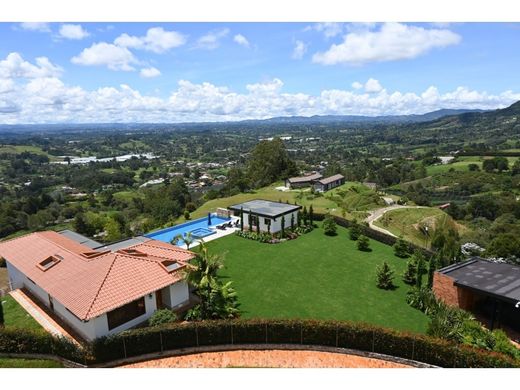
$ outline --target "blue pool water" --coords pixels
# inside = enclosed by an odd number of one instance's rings
[[[211,219],[211,225],[208,224],[208,218],[206,217],[198,219],[178,225],[150,233],[146,234],[145,237],[154,239],[169,243],[175,237],[179,235],[185,236],[188,232],[192,232],[193,238],[203,238],[215,233],[208,228],[230,221],[230,218],[222,218],[212,214]],[[184,241],[180,240],[179,241],[176,246],[180,246],[184,245]]]

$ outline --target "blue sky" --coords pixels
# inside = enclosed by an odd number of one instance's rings
[[[417,24],[407,23],[380,23],[360,24],[338,23],[72,23],[27,24],[0,23],[0,123],[91,122],[230,120],[288,115],[343,114],[375,115],[420,113],[442,108],[489,108],[504,107],[520,99],[520,24],[502,23]]]

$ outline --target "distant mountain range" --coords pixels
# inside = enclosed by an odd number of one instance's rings
[[[483,122],[488,123],[497,121],[501,122],[516,121],[520,112],[520,101],[504,109],[490,110],[466,109],[442,109],[423,114],[374,116],[340,115],[317,115],[308,117],[302,116],[275,117],[267,119],[226,122],[206,122],[172,123],[91,123],[20,125],[0,125],[0,132],[9,132],[13,133],[26,131],[37,132],[66,130],[77,131],[99,130],[104,131],[108,130],[129,131],[153,131],[194,129],[207,130],[218,129],[223,126],[228,127],[249,125],[264,127],[278,124],[283,125],[304,125],[337,124],[378,125],[407,125],[421,122],[421,127],[425,126],[434,125],[443,126],[447,124],[459,126],[463,126]]]
[[[316,115],[308,117],[304,116],[275,117],[262,120],[244,120],[239,123],[256,123],[260,122],[267,123],[283,123],[287,124],[306,123],[312,124],[321,123],[336,123],[340,122],[351,123],[375,123],[379,124],[428,122],[448,116],[470,113],[479,113],[486,112],[485,110],[471,109],[441,109],[435,111],[423,114],[399,115],[375,116],[341,115]]]

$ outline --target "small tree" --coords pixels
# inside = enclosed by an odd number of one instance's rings
[[[281,237],[284,238],[285,234],[285,216],[282,216],[281,221]]]
[[[328,213],[323,222],[323,226],[324,232],[325,235],[332,236],[336,235],[337,228],[336,223],[332,216]]]
[[[417,272],[417,265],[414,258],[410,258],[407,262],[405,271],[402,278],[404,282],[410,285],[414,285],[416,284]]]
[[[399,238],[396,242],[393,247],[395,256],[402,258],[406,258],[409,257],[409,250],[408,245],[401,236]]]
[[[307,225],[307,221],[308,215],[306,206],[304,206],[301,214],[303,215],[301,215],[302,221],[304,226]]]
[[[252,224],[252,215],[251,210],[249,210],[248,215],[248,219],[249,231],[251,232],[253,231]]]
[[[195,241],[193,237],[191,232],[187,232],[183,239],[183,240],[186,245],[187,250],[189,250],[190,245]]]
[[[183,238],[181,234],[179,234],[175,236],[170,240],[170,244],[175,245],[177,245],[181,240],[182,242]]]
[[[429,264],[428,273],[428,287],[430,290],[433,286],[434,273],[437,268],[438,260],[434,257],[433,256],[430,260]]]
[[[360,235],[357,241],[357,249],[361,251],[365,251],[367,252],[371,250],[370,247],[369,239],[364,235]]]
[[[381,266],[377,268],[377,287],[381,289],[389,290],[394,288],[393,280],[394,276],[393,277],[394,272],[387,263],[388,262],[384,262]]]
[[[425,263],[424,257],[422,253],[418,251],[414,252],[414,256],[417,266],[417,267],[416,287],[421,289],[422,285],[422,278],[424,273],[426,272]]]
[[[177,316],[172,310],[168,309],[160,309],[153,313],[153,314],[148,321],[150,327],[151,326],[157,326],[162,324],[174,322],[177,320]]]
[[[352,222],[350,229],[349,234],[350,239],[356,241],[362,233],[361,234],[361,229],[357,221],[357,219],[354,219]]]
[[[309,222],[310,226],[314,226],[314,219],[313,208],[312,203],[309,208]]]
[[[294,213],[292,213],[291,216],[291,223],[290,221],[291,225],[290,224],[291,228],[291,231],[294,231],[295,226],[294,225],[295,220],[294,215]]]
[[[241,207],[240,214],[240,230],[243,231],[244,229],[243,216],[244,218],[243,207]]]
[[[260,218],[257,214],[256,216],[256,228],[257,234],[260,234]]]
[[[267,233],[270,234],[271,234],[271,223],[269,223],[271,222],[267,223]]]

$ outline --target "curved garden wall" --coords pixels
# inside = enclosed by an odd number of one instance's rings
[[[55,355],[87,365],[95,365],[142,355],[179,349],[206,346],[249,345],[299,345],[332,347],[377,353],[420,362],[441,367],[520,367],[520,363],[504,355],[455,344],[423,335],[404,333],[360,323],[337,321],[287,320],[220,320],[167,325],[161,327],[137,329],[106,338],[99,339],[81,349],[66,340],[56,338],[47,334],[6,330],[0,331],[0,353],[34,353]]]

